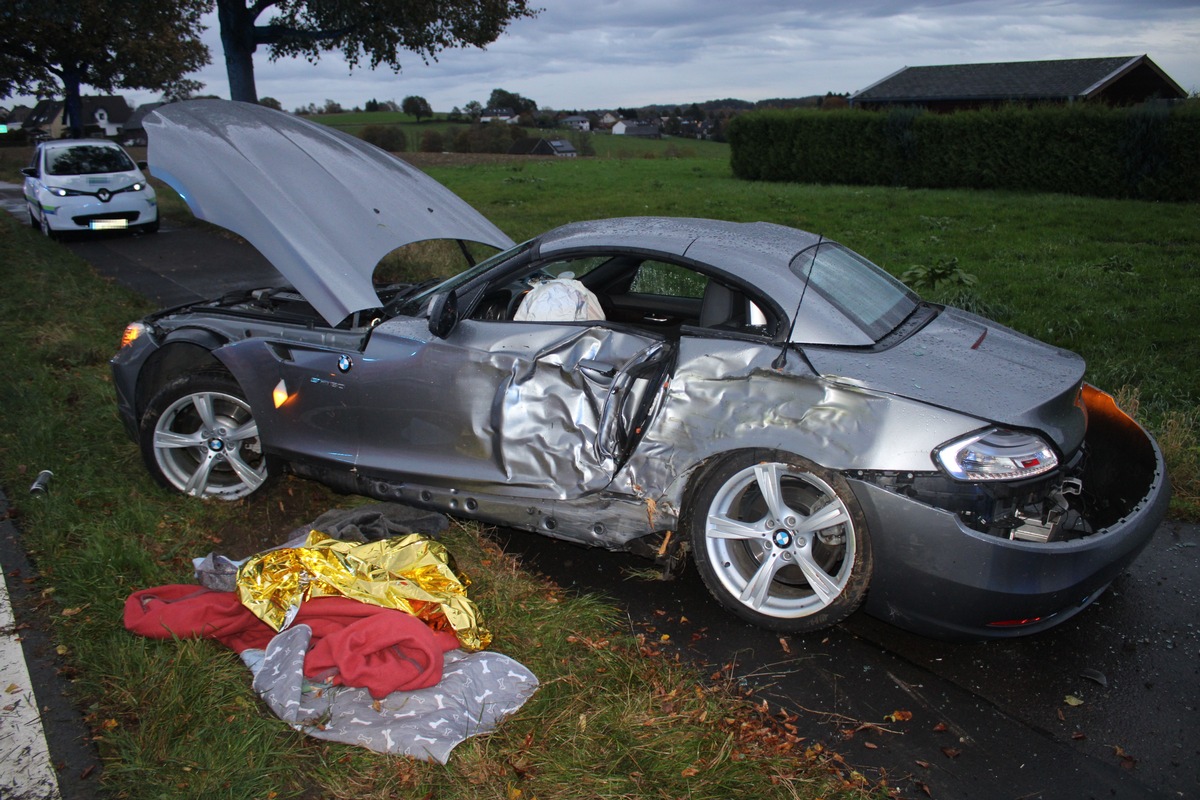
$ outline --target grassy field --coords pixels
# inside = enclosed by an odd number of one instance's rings
[[[784,720],[754,710],[731,689],[676,662],[651,632],[618,624],[618,613],[596,598],[571,596],[526,574],[474,527],[455,526],[448,539],[497,638],[496,648],[529,665],[544,683],[535,698],[497,733],[461,744],[445,768],[309,740],[270,717],[249,688],[246,672],[233,654],[207,642],[160,642],[133,638],[119,624],[124,598],[136,588],[190,580],[190,559],[213,550],[239,556],[277,541],[324,510],[356,501],[303,481],[285,479],[253,503],[205,504],[164,494],[153,485],[116,419],[107,364],[125,323],[150,309],[144,301],[99,278],[68,252],[4,215],[0,231],[7,258],[0,262],[0,358],[17,368],[0,387],[0,476],[40,575],[43,614],[51,621],[105,761],[104,786],[113,797],[420,797],[441,798],[828,797],[873,795],[830,754],[796,741]],[[567,160],[427,160],[426,168],[518,240],[570,220],[621,215],[661,214],[773,221],[822,232],[898,273],[955,264],[978,279],[974,285],[934,288],[926,296],[956,299],[1032,335],[1081,352],[1089,359],[1089,379],[1119,394],[1159,436],[1177,488],[1176,514],[1196,517],[1200,359],[1197,346],[1200,252],[1196,207],[1030,195],[761,184],[738,182],[715,151],[670,152],[663,141],[638,156]],[[33,499],[22,491],[42,467],[56,472],[51,494]],[[28,154],[2,154],[0,176],[12,182]],[[163,198],[167,214],[183,214],[178,199]]]
[[[729,146],[723,143],[677,138],[653,140],[603,133],[594,133],[589,137],[597,158],[640,158],[673,157],[718,159],[727,162],[729,158]],[[314,121],[356,135],[367,125],[395,125],[404,130],[410,154],[417,152],[424,132],[431,130],[439,132],[450,142],[457,133],[468,128],[467,122],[449,122],[444,114],[418,122],[411,116],[398,112],[348,112],[340,114],[325,114],[308,117]],[[539,129],[531,127],[525,129],[528,136],[546,138],[572,138],[572,132],[564,129]]]

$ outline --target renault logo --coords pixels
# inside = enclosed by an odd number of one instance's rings
[[[95,193],[97,197],[101,202],[108,203],[112,196],[112,192],[106,188],[102,188]]]

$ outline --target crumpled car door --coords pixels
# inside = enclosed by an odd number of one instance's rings
[[[673,351],[657,336],[581,324],[463,320],[446,339],[432,338],[423,320],[394,320],[378,326],[372,333],[355,378],[363,405],[359,475],[492,491],[502,486],[505,492],[533,498],[567,499],[605,488],[639,436],[642,418],[651,411]]]

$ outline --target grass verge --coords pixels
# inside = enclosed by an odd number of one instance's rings
[[[615,624],[611,609],[594,598],[569,596],[524,574],[472,528],[455,528],[450,545],[471,577],[500,649],[529,665],[546,684],[529,705],[496,734],[462,744],[447,767],[435,767],[308,740],[269,717],[249,689],[246,673],[233,655],[211,644],[135,640],[120,627],[121,603],[136,588],[189,579],[191,557],[215,550],[241,555],[279,541],[294,527],[347,500],[303,481],[283,481],[260,501],[218,506],[167,496],[155,489],[116,419],[106,363],[126,322],[149,310],[142,300],[101,280],[64,250],[4,216],[0,228],[6,258],[0,265],[0,355],[12,368],[0,391],[0,480],[13,496],[23,534],[41,573],[40,586],[105,758],[105,786],[117,797],[411,796],[529,798],[680,796],[828,797],[860,791],[838,771],[836,759],[793,741],[785,723],[762,715]],[[933,287],[930,296],[975,308],[1031,335],[1080,352],[1089,360],[1089,380],[1118,394],[1159,437],[1176,487],[1175,513],[1195,518],[1200,508],[1200,449],[1195,438],[1200,362],[1195,309],[1200,298],[1200,235],[1194,207],[1043,195],[755,184],[733,180],[724,161],[665,156],[648,158],[442,164],[428,170],[519,240],[570,220],[638,213],[771,221],[824,232],[897,273],[949,263],[979,279],[969,286]],[[56,472],[51,494],[37,500],[19,493],[42,467]]]
[[[248,673],[234,654],[209,641],[151,641],[132,636],[120,625],[124,598],[137,588],[190,580],[190,558],[213,550],[240,556],[277,542],[326,509],[356,501],[308,482],[284,479],[259,500],[229,504],[205,503],[165,494],[152,485],[115,415],[107,363],[124,323],[148,310],[143,300],[102,280],[67,251],[4,215],[0,220],[0,242],[9,256],[0,265],[0,358],[17,367],[0,387],[0,480],[9,492],[26,547],[38,568],[43,611],[52,621],[63,669],[74,677],[74,686],[104,760],[103,784],[109,796],[124,798],[422,797],[456,798],[863,797],[883,790],[866,786],[828,753],[806,747],[781,720],[757,710],[720,682],[712,683],[618,622],[613,608],[594,597],[570,595],[525,572],[473,526],[454,525],[446,543],[475,583],[472,591],[496,637],[494,648],[528,664],[544,684],[523,710],[493,734],[461,744],[445,768],[309,739],[273,718],[250,689]],[[21,491],[43,467],[56,473],[48,495],[32,497]]]

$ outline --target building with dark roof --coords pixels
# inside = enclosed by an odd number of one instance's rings
[[[84,135],[116,136],[132,112],[123,96],[106,95],[104,96],[81,96],[81,105]],[[36,128],[49,138],[62,138],[68,130],[64,116],[65,102],[60,100],[40,100],[26,119],[24,127],[28,130]]]
[[[161,102],[153,102],[143,104],[137,107],[123,125],[121,129],[121,143],[127,146],[145,146],[147,142],[147,135],[144,129],[144,122],[146,115],[165,104]]]
[[[1146,55],[1117,57],[913,67],[906,67],[851,96],[849,102],[854,108],[877,109],[899,106],[921,107],[933,111],[949,111],[981,108],[1007,104],[1065,104],[1083,101],[1125,106],[1157,99],[1182,99],[1188,94]]]
[[[570,141],[559,139],[550,139],[531,137],[527,137],[514,142],[507,153],[511,155],[536,155],[562,157],[576,157],[578,154],[576,149]]]

